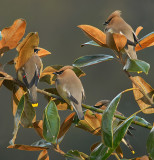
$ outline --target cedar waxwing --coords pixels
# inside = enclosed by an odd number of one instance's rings
[[[120,52],[125,53],[129,56],[129,58],[133,59],[137,59],[137,57],[135,49],[136,44],[139,43],[138,39],[136,35],[131,26],[124,21],[121,17],[121,11],[117,10],[111,14],[107,19],[104,24],[105,25],[106,25],[105,29],[106,37],[106,42],[108,46],[112,48],[115,45],[114,42],[112,34],[115,33],[119,33],[123,35],[127,38],[127,44],[124,49]]]
[[[56,88],[60,96],[70,105],[72,105],[77,114],[79,119],[82,119],[84,115],[83,116],[82,105],[82,101],[84,97],[85,96],[84,91],[82,84],[80,80],[76,75],[74,71],[71,68],[73,67],[69,66],[65,66],[58,71],[54,73],[56,75],[56,79],[55,82]]]
[[[29,59],[24,65],[24,66],[17,71],[17,75],[18,79],[19,80],[24,83],[29,92],[30,97],[32,102],[32,106],[35,107],[39,106],[38,105],[37,96],[37,85],[39,80],[40,74],[42,70],[43,65],[41,60],[39,56],[35,53],[34,53],[30,59],[29,57]]]
[[[122,140],[123,143],[130,149],[133,154],[135,154],[135,152],[132,146],[131,146],[127,137],[127,135],[133,136],[133,135],[130,130],[135,130],[131,125],[127,131],[127,134],[125,136]],[[111,100],[102,100],[98,102],[93,106],[100,109],[105,110],[108,105],[109,105],[110,101]],[[114,118],[113,123],[113,127],[117,127],[117,125],[118,125],[123,121],[117,118]],[[122,116],[125,116],[123,114],[118,111],[115,111],[115,114]]]

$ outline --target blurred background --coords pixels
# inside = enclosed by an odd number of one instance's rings
[[[44,67],[57,64],[64,65],[71,65],[75,59],[83,55],[98,54],[107,54],[114,55],[111,50],[103,48],[88,46],[81,48],[81,44],[90,40],[90,39],[83,34],[83,32],[76,26],[82,24],[89,24],[103,30],[103,22],[105,21],[109,14],[118,9],[122,11],[122,17],[131,25],[134,30],[140,25],[144,27],[144,28],[139,35],[140,38],[154,30],[154,22],[153,18],[154,12],[154,0],[127,0],[123,1],[119,0],[90,0],[92,1],[86,0],[64,0],[66,1],[58,0],[1,0],[0,9],[0,30],[13,24],[14,20],[20,18],[24,18],[27,22],[27,27],[25,36],[30,32],[38,32],[40,39],[40,47],[45,48],[53,54],[43,58]],[[126,89],[132,87],[131,83],[122,71],[122,67],[117,61],[114,60],[83,68],[83,70],[87,75],[81,78],[85,90],[86,96],[85,104],[93,105],[98,101],[104,99],[113,99],[117,94]],[[6,148],[9,144],[10,138],[11,140],[14,126],[14,118],[13,120],[11,105],[12,96],[11,92],[2,86],[0,90],[0,105],[1,109],[0,116],[0,159],[33,160],[37,159],[39,152],[29,152]],[[66,152],[71,149],[75,149],[89,154],[91,145],[101,140],[100,137],[94,136],[89,133],[75,127],[71,127],[70,131],[66,135],[61,145],[61,149]],[[145,155],[146,154],[146,142],[149,130],[138,126],[134,126],[136,130],[134,132],[134,137],[130,137],[129,139],[137,154],[132,155],[128,148],[123,145],[124,153],[124,158],[130,158]],[[140,74],[150,85],[154,87],[154,48],[152,47],[138,52],[138,58],[151,64],[151,68],[148,75]],[[118,110],[127,116],[129,116],[136,111],[140,109],[134,99],[132,92],[128,92],[123,95],[119,105]],[[39,139],[39,138],[33,129],[24,129],[20,127],[16,141],[17,144],[31,144]],[[36,110],[38,120],[42,118],[43,111],[47,103],[47,102],[42,95],[39,95],[39,106]],[[4,64],[8,61],[13,59],[17,54],[16,50],[14,49],[5,54],[0,63]],[[55,160],[62,160],[65,158],[54,152],[49,152],[50,159]],[[154,116],[140,113],[139,115],[151,123],[154,122]],[[15,77],[16,75],[12,66],[6,66],[4,71],[8,72]],[[69,112],[63,111],[59,111],[62,122]],[[39,88],[51,87],[47,85],[40,83]],[[114,160],[114,157],[109,158]]]

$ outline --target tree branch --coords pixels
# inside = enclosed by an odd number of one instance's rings
[[[56,98],[56,99],[64,101],[61,97],[56,95],[40,89],[36,89],[38,90],[36,91],[42,94],[46,95],[50,97]],[[83,107],[90,110],[94,111],[98,113],[103,113],[104,111],[105,110],[98,109],[92,106],[86,105],[87,104],[82,104],[82,108]],[[140,126],[145,128],[152,129],[152,126],[151,125],[147,125],[138,121],[132,121],[132,123]],[[128,118],[120,115],[115,114],[114,116],[119,119],[124,120]]]

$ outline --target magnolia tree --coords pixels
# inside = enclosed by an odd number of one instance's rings
[[[24,84],[4,71],[4,66],[0,66],[0,86],[4,85],[12,94],[12,104],[14,120],[14,127],[13,136],[8,147],[9,148],[28,151],[41,151],[37,160],[48,160],[49,158],[48,150],[53,150],[62,155],[64,159],[79,160],[102,160],[106,159],[112,155],[118,159],[122,159],[125,157],[120,146],[120,142],[126,142],[127,145],[131,150],[133,154],[134,152],[130,144],[128,144],[125,138],[126,133],[131,134],[130,129],[132,129],[131,124],[138,125],[149,129],[149,135],[147,139],[147,150],[148,154],[142,157],[134,158],[132,154],[133,159],[154,159],[154,129],[152,125],[144,119],[136,115],[141,112],[145,114],[153,114],[154,110],[153,106],[154,102],[153,96],[154,92],[153,88],[140,76],[132,76],[130,72],[134,72],[137,74],[141,72],[148,74],[150,66],[149,64],[143,61],[129,59],[128,56],[123,56],[120,51],[126,46],[127,40],[125,36],[116,33],[112,35],[114,40],[115,46],[114,48],[110,48],[106,43],[106,35],[101,30],[89,25],[79,25],[78,27],[93,40],[83,44],[81,46],[90,45],[108,48],[114,52],[116,56],[106,55],[102,54],[96,55],[90,55],[81,57],[74,61],[71,67],[78,77],[85,76],[85,73],[79,68],[92,65],[109,60],[118,60],[123,67],[123,71],[128,77],[132,83],[132,88],[122,91],[113,99],[110,102],[106,100],[99,102],[94,106],[90,106],[86,104],[81,105],[85,108],[83,120],[79,120],[74,111],[60,124],[60,117],[57,110],[66,110],[68,109],[73,110],[72,106],[68,105],[58,94],[54,86],[55,80],[55,75],[53,73],[63,67],[62,65],[47,66],[42,72],[40,76],[40,82],[45,82],[49,84],[49,88],[43,89],[37,89],[37,92],[41,93],[48,101],[47,107],[45,107],[42,120],[37,120],[36,117],[37,114],[30,101],[27,90]],[[44,49],[39,47],[39,38],[38,33],[29,33],[21,42],[21,40],[24,35],[26,27],[26,22],[22,19],[17,19],[11,27],[5,28],[1,31],[0,38],[0,55],[1,57],[9,50],[16,48],[19,55],[12,60],[8,62],[7,65],[12,65],[17,72],[22,67],[33,54],[38,54],[39,57],[50,56],[51,53]],[[60,144],[67,133],[71,125],[89,132],[95,136],[100,136],[100,141],[91,146],[91,153],[89,155],[77,150],[71,150],[66,153],[60,148]],[[133,91],[134,97],[141,110],[138,111],[126,118],[123,114],[116,111],[122,95],[129,91]],[[19,127],[30,128],[36,131],[37,135],[40,137],[40,141],[30,144],[32,145],[16,144],[15,142]],[[139,40],[140,46],[138,43],[135,47],[136,52],[143,49],[154,45],[154,33],[152,32]],[[142,29],[142,27],[138,27],[136,31],[137,36]]]

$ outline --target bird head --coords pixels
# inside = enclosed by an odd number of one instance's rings
[[[111,15],[110,13],[110,15],[107,19],[103,25],[107,25],[116,17],[120,17],[121,13],[121,11],[119,10],[114,11]]]

